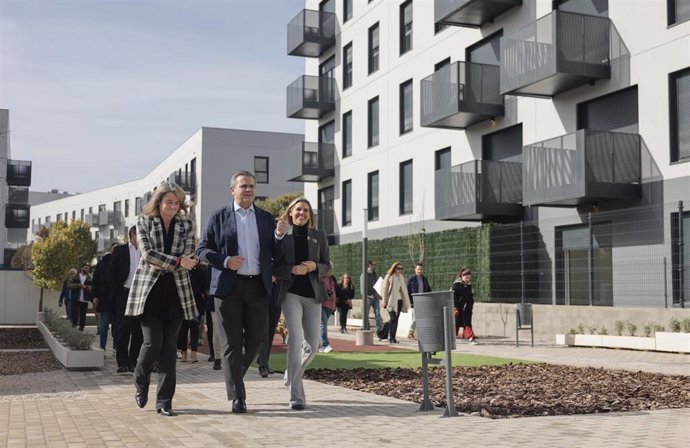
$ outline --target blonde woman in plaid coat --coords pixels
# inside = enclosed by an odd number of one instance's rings
[[[159,377],[156,404],[157,412],[167,416],[173,416],[172,401],[176,385],[176,346],[179,330],[183,319],[191,320],[196,319],[195,304],[188,271],[197,265],[198,261],[194,255],[194,235],[192,221],[186,215],[187,207],[183,190],[173,183],[163,182],[146,205],[137,223],[137,238],[141,256],[130,290],[125,315],[139,317],[142,327],[143,341],[134,374],[136,404],[142,409],[147,403],[150,378],[155,360],[159,359]]]

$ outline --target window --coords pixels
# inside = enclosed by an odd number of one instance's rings
[[[88,208],[89,214],[93,214],[93,207],[90,207]]]
[[[379,219],[379,171],[375,171],[368,174],[367,185],[368,188],[367,195],[368,221],[375,221]]]
[[[124,215],[125,217],[129,217],[129,206],[130,202],[129,199],[126,199],[124,203]]]
[[[56,222],[61,222],[62,220],[62,216],[64,216],[60,213],[56,215]]]
[[[690,211],[683,211],[682,220],[679,220],[679,212],[671,213],[671,234],[672,256],[672,267],[673,301],[673,305],[681,305],[681,291],[683,291],[683,301],[686,307],[690,300]],[[681,258],[683,262],[683,276],[681,277],[680,272]]]
[[[342,157],[344,158],[348,157],[352,155],[352,111],[343,114],[342,129]]]
[[[98,206],[98,210],[99,212],[104,211],[106,210],[106,206],[105,204],[101,204]]]
[[[479,63],[491,65],[500,65],[500,40],[503,34],[502,30],[500,30],[471,45],[465,49],[465,60],[469,62]]]
[[[343,0],[343,23],[346,22],[352,18],[353,10],[352,0]]]
[[[522,162],[522,124],[519,124],[491,133],[482,136],[482,159],[486,160],[508,162]]]
[[[368,101],[368,147],[373,147],[379,145],[379,100],[378,96]]]
[[[436,72],[440,70],[445,67],[450,65],[450,57],[449,57],[439,62],[434,65],[434,72]]]
[[[352,41],[343,48],[343,89],[346,89],[352,86],[353,78],[353,54]]]
[[[448,24],[440,23],[435,23],[434,28],[434,34],[436,34],[448,28],[449,26]]]
[[[413,90],[412,79],[400,84],[400,91],[399,93],[400,101],[399,105],[400,109],[400,134],[403,134],[412,131],[413,127]]]
[[[72,214],[71,220],[74,221],[76,220],[76,210],[74,210],[73,209]]]
[[[334,186],[329,186],[318,191],[317,225],[318,229],[324,230],[327,235],[331,236],[335,233],[334,210]]]
[[[121,201],[117,201],[113,203],[113,211],[114,211],[116,215],[122,212],[122,203]]]
[[[400,182],[399,185],[399,211],[400,215],[411,214],[413,206],[412,174],[412,159],[404,162],[400,163],[399,178]]]
[[[83,223],[84,220],[84,218],[85,212],[83,208],[82,208],[80,212],[80,219]]]
[[[670,138],[671,162],[686,161],[690,161],[690,67],[669,75],[669,96],[670,118]]]
[[[342,183],[342,225],[344,226],[351,225],[352,221],[352,180],[347,180]]]
[[[566,12],[589,15],[593,16],[608,17],[609,0],[554,0],[552,3],[552,9]]]
[[[451,167],[451,148],[447,147],[436,151],[435,154],[435,170],[447,169]]]
[[[370,74],[376,72],[379,68],[379,47],[380,43],[379,38],[379,24],[378,22],[369,28],[368,35],[368,73]]]
[[[413,19],[412,0],[408,0],[400,6],[400,56],[411,50],[413,46],[412,36],[413,28]]]
[[[254,172],[256,179],[256,183],[269,183],[269,157],[254,156]]]
[[[679,23],[686,21],[690,18],[690,0],[667,0],[667,4],[668,24],[669,26],[674,24]]]

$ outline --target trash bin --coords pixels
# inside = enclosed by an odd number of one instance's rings
[[[419,349],[422,352],[441,352],[445,350],[444,324],[443,308],[446,306],[451,310],[454,308],[452,291],[439,291],[435,292],[413,294],[413,299],[416,317],[416,330]],[[451,350],[456,348],[455,337],[453,337]],[[455,329],[453,323],[452,332]]]
[[[517,303],[518,327],[528,327],[532,325],[532,305],[525,303]]]

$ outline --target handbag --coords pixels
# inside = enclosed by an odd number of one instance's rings
[[[384,281],[383,277],[380,276],[373,286],[374,291],[381,297],[383,297],[383,287]]]

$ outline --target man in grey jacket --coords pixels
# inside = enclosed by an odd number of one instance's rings
[[[367,273],[366,271],[367,281],[367,297],[369,302],[374,310],[377,334],[380,332],[383,326],[380,309],[380,303],[381,297],[374,289],[374,285],[379,277],[375,270],[376,264],[373,260],[368,260]],[[363,283],[365,280],[364,274],[362,274],[359,280]]]

